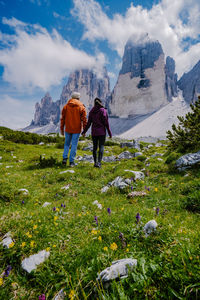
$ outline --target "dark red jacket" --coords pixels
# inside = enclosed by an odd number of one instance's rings
[[[83,132],[81,133],[85,134],[91,125],[92,123],[92,128],[91,132],[92,136],[99,136],[106,135],[106,129],[107,129],[109,136],[112,137],[112,134],[109,125],[108,119],[108,115],[106,109],[98,105],[95,105],[91,110],[89,114],[89,116],[87,124]]]

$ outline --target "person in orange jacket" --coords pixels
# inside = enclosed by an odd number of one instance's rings
[[[62,110],[60,124],[60,129],[61,135],[63,135],[64,137],[64,132],[65,130],[65,140],[63,156],[63,160],[62,162],[65,166],[67,162],[70,145],[71,145],[71,148],[69,160],[70,166],[72,167],[76,165],[74,161],[76,154],[79,137],[83,127],[83,129],[85,129],[87,122],[86,111],[85,107],[81,101],[80,100],[80,93],[76,92],[74,92],[71,99],[64,106]]]

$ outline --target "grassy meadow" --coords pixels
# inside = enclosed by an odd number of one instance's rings
[[[147,144],[142,143],[143,156],[110,163],[102,163],[102,169],[96,169],[90,162],[80,162],[74,169],[74,173],[60,173],[72,169],[61,165],[63,149],[57,147],[55,143],[39,145],[22,144],[0,139],[0,241],[7,232],[11,232],[13,243],[8,249],[0,245],[0,299],[38,299],[40,295],[45,294],[46,299],[52,299],[64,287],[65,299],[179,299],[200,299],[200,216],[200,171],[199,167],[182,172],[177,172],[173,167],[174,158],[178,155],[171,155],[166,145],[147,148]],[[138,266],[130,272],[128,278],[112,281],[107,289],[102,284],[97,282],[96,278],[101,271],[110,266],[113,261],[125,258],[133,258],[138,260]],[[21,261],[25,258],[42,250],[51,251],[48,259],[29,274],[21,268]],[[112,187],[105,193],[101,193],[101,189],[118,176],[132,179],[132,186],[123,190]],[[158,224],[157,231],[146,238],[143,229],[145,223],[154,218]],[[112,144],[105,147],[105,155],[117,155],[126,150],[135,151]],[[139,171],[145,168],[145,180],[134,181],[133,174],[124,171],[127,169]],[[127,198],[128,193],[132,191],[145,191],[148,195],[141,197]],[[91,151],[83,151],[83,145],[89,143],[86,138],[84,143],[79,143],[78,155],[91,154]],[[3,275],[8,266],[12,266],[8,276]],[[140,223],[136,224],[136,216],[138,212],[141,217]],[[96,199],[102,206],[101,210],[93,203]],[[28,195],[24,195],[19,189],[28,189]],[[41,207],[45,202],[51,202],[47,207]],[[164,154],[157,157],[150,157],[156,153]],[[119,238],[119,233],[123,233],[124,239]]]

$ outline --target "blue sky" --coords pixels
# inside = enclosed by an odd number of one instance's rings
[[[176,70],[179,76],[191,69],[200,59],[200,0],[136,0],[132,2],[128,0],[56,0],[0,0],[0,125],[16,128],[26,127],[33,117],[35,103],[41,99],[48,90],[55,102],[59,97],[70,72],[76,69],[89,67],[100,75],[103,66],[106,65],[111,79],[111,87],[115,85],[120,68],[125,43],[131,35],[136,39],[141,35],[147,32],[151,38],[159,40],[162,45],[165,55],[169,55],[176,60]]]

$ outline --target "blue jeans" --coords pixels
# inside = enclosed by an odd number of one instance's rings
[[[69,161],[71,162],[75,162],[74,161],[76,154],[78,142],[80,134],[81,133],[72,134],[74,133],[69,133],[65,132],[65,142],[64,146],[63,159],[67,159],[68,157],[69,150],[70,148],[70,143],[71,145],[70,157]]]

